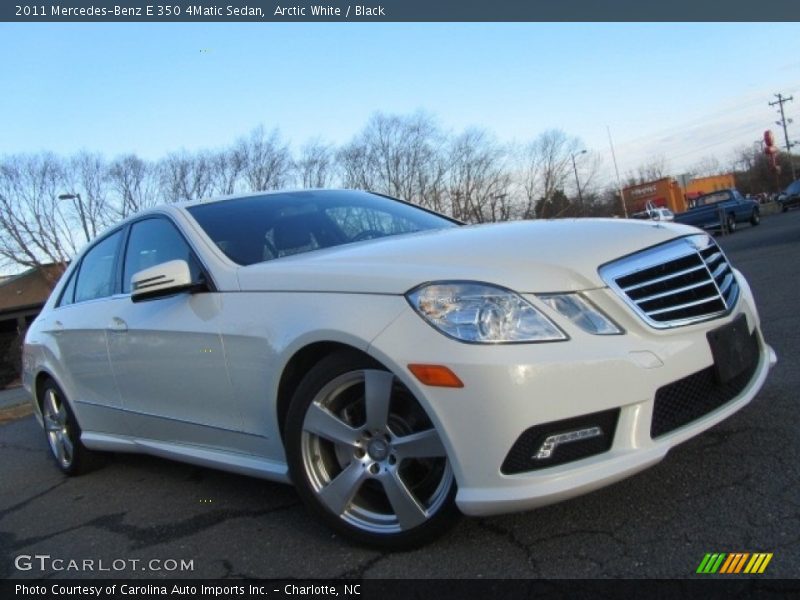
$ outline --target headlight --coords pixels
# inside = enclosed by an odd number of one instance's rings
[[[460,341],[478,343],[502,343],[556,341],[569,339],[562,331],[522,297],[510,290],[486,284],[470,282],[438,282],[423,285],[409,292],[406,296],[413,308],[429,323],[441,332]]]
[[[571,293],[569,294],[559,294],[537,295],[543,302],[586,332],[596,335],[611,335],[623,333],[621,329],[599,310],[578,294]]]

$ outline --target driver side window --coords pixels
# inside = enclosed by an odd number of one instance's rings
[[[131,279],[134,274],[144,269],[169,261],[179,259],[186,261],[189,265],[193,281],[201,280],[202,274],[200,264],[186,241],[174,225],[168,220],[164,218],[150,218],[134,223],[131,227],[125,257],[123,273],[123,293],[131,293]]]

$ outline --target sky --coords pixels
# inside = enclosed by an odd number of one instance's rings
[[[82,149],[112,157],[131,152],[153,160],[173,151],[223,148],[259,125],[278,128],[295,149],[312,138],[339,144],[350,140],[375,112],[406,114],[423,109],[436,117],[446,130],[456,132],[472,126],[488,128],[502,142],[524,142],[553,127],[580,138],[585,148],[601,157],[606,179],[613,176],[608,134],[610,129],[621,174],[660,157],[675,175],[702,158],[712,156],[726,164],[737,147],[754,144],[768,127],[780,132],[774,121],[780,116],[768,104],[778,92],[796,99],[785,105],[792,139],[800,140],[800,24],[745,24],[413,23],[209,23],[136,23],[34,24],[2,23],[0,27],[0,155],[49,151],[68,156]]]

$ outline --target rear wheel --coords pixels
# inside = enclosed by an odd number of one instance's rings
[[[48,380],[43,386],[41,392],[41,410],[43,418],[46,438],[54,460],[62,472],[69,475],[79,475],[91,469],[94,462],[95,455],[83,446],[80,440],[81,430],[66,398],[59,386],[53,380]]]
[[[734,216],[732,215],[728,215],[726,223],[726,226],[728,233],[733,234],[736,230],[736,221]]]
[[[423,544],[444,533],[459,517],[454,501],[457,486],[439,434],[412,393],[391,373],[367,357],[356,353],[346,352],[328,356],[310,370],[296,391],[287,416],[285,440],[291,476],[305,504],[334,530],[355,541],[386,549],[405,549]]]

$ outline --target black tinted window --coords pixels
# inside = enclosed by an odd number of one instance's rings
[[[107,237],[92,247],[82,259],[75,289],[75,302],[79,302],[109,296],[114,293],[114,275],[116,268],[116,259],[122,231],[120,230]]]
[[[172,260],[180,259],[188,262],[194,281],[198,281],[200,272],[199,263],[194,257],[190,247],[176,227],[169,220],[162,218],[153,218],[137,222],[132,225],[126,251],[123,272],[123,293],[129,293],[131,288],[131,277],[139,271]]]
[[[208,235],[230,259],[239,264],[246,265],[324,248],[380,237],[433,229],[456,227],[456,223],[446,218],[399,201],[368,193],[341,190],[337,191],[310,191],[253,196],[191,206],[187,209]]]

